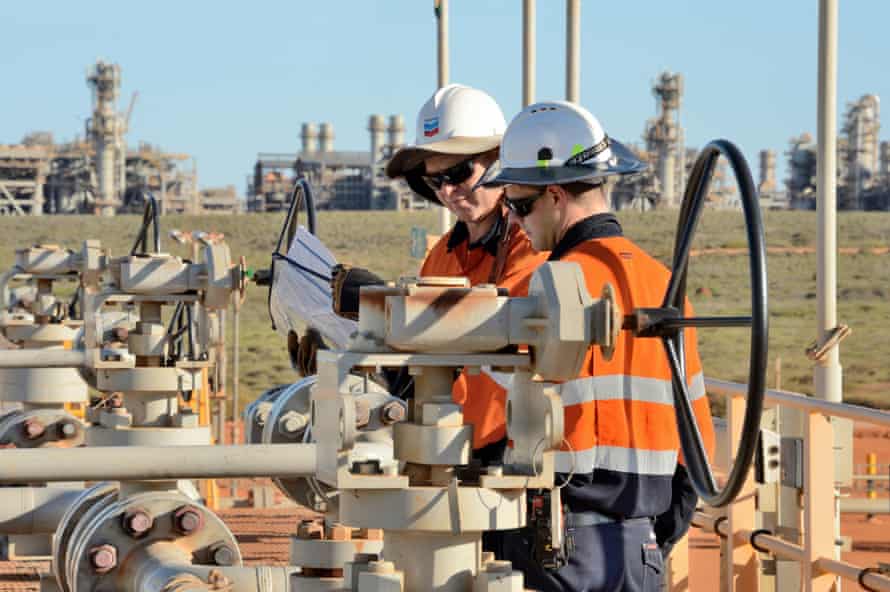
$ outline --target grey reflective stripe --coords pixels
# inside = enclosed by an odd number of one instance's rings
[[[705,380],[702,372],[698,372],[688,381],[688,389],[690,400],[694,401],[702,397],[706,396]]]
[[[577,451],[556,451],[555,470],[561,473],[589,473],[596,469],[604,469],[620,472],[647,475],[673,475],[676,468],[678,454],[676,450],[651,450],[606,446],[596,446],[589,449]]]
[[[575,405],[598,400],[602,401],[613,400],[628,400],[669,405],[673,405],[672,385],[669,380],[665,380],[627,375],[602,375],[575,379],[556,386],[564,406]],[[690,379],[688,388],[690,399],[695,400],[705,395],[705,385],[703,376],[700,371]]]

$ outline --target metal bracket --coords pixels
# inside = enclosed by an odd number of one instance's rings
[[[819,361],[823,360],[830,350],[835,347],[845,338],[852,333],[852,329],[848,325],[840,324],[831,330],[828,337],[823,340],[821,344],[817,341],[812,342],[805,350],[806,356],[813,361]]]
[[[802,489],[804,485],[804,443],[802,438],[788,437],[782,437],[780,447],[781,484],[787,487],[798,489]]]

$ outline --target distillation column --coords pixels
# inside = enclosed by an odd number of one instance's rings
[[[87,82],[93,91],[93,112],[89,130],[95,152],[97,187],[97,213],[104,215],[113,215],[120,204],[120,200],[125,181],[123,171],[125,156],[125,147],[123,142],[124,122],[116,107],[119,97],[121,74],[118,64],[109,64],[99,60],[88,74]]]

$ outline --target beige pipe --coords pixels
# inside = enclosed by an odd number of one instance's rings
[[[13,535],[46,534],[54,533],[65,512],[83,491],[83,487],[23,487],[21,488],[0,488],[0,534]]]
[[[316,468],[316,452],[314,444],[274,444],[270,445],[205,446],[154,446],[35,449],[10,449],[0,451],[0,483],[58,482],[63,481],[115,481],[197,479],[245,477],[294,477],[314,475]]]
[[[0,368],[77,368],[85,366],[87,357],[85,351],[60,350],[43,348],[38,350],[31,349],[5,350],[0,351]]]

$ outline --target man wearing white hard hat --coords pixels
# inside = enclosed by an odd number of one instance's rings
[[[485,172],[497,160],[499,146],[506,124],[502,111],[493,98],[481,90],[458,84],[452,84],[437,90],[423,105],[417,117],[415,143],[399,149],[387,164],[385,173],[392,178],[404,177],[414,191],[437,206],[447,208],[458,218],[451,231],[442,236],[427,255],[420,272],[421,276],[467,277],[472,285],[486,283],[505,288],[514,296],[526,294],[532,272],[547,256],[536,253],[518,225],[510,225],[502,200],[503,189],[476,187]],[[452,395],[455,401],[462,404],[465,423],[473,426],[474,458],[483,464],[500,463],[506,443],[505,414],[506,391],[485,373],[471,376],[464,372],[455,382]],[[350,290],[347,275],[365,276],[361,269],[335,270],[335,307],[357,310],[357,290]],[[338,294],[351,294],[342,299]]]
[[[543,565],[535,551],[534,527],[505,536],[503,555],[525,574],[526,586],[545,591],[652,591],[662,589],[664,556],[687,529],[697,500],[679,456],[679,439],[675,421],[670,368],[659,340],[639,339],[622,330],[611,359],[605,359],[597,347],[589,348],[580,376],[559,386],[564,408],[566,439],[556,458],[557,482],[561,483],[568,554]],[[517,115],[506,129],[501,147],[501,169],[482,181],[483,186],[505,188],[505,204],[539,251],[550,251],[549,260],[575,262],[581,267],[590,294],[601,294],[605,283],[611,283],[623,310],[660,306],[670,271],[623,235],[620,223],[609,210],[607,184],[613,177],[640,172],[646,167],[628,148],[608,136],[596,118],[577,104],[555,101],[532,104]],[[714,436],[694,332],[687,331],[685,342],[689,394],[706,446],[712,452]]]

